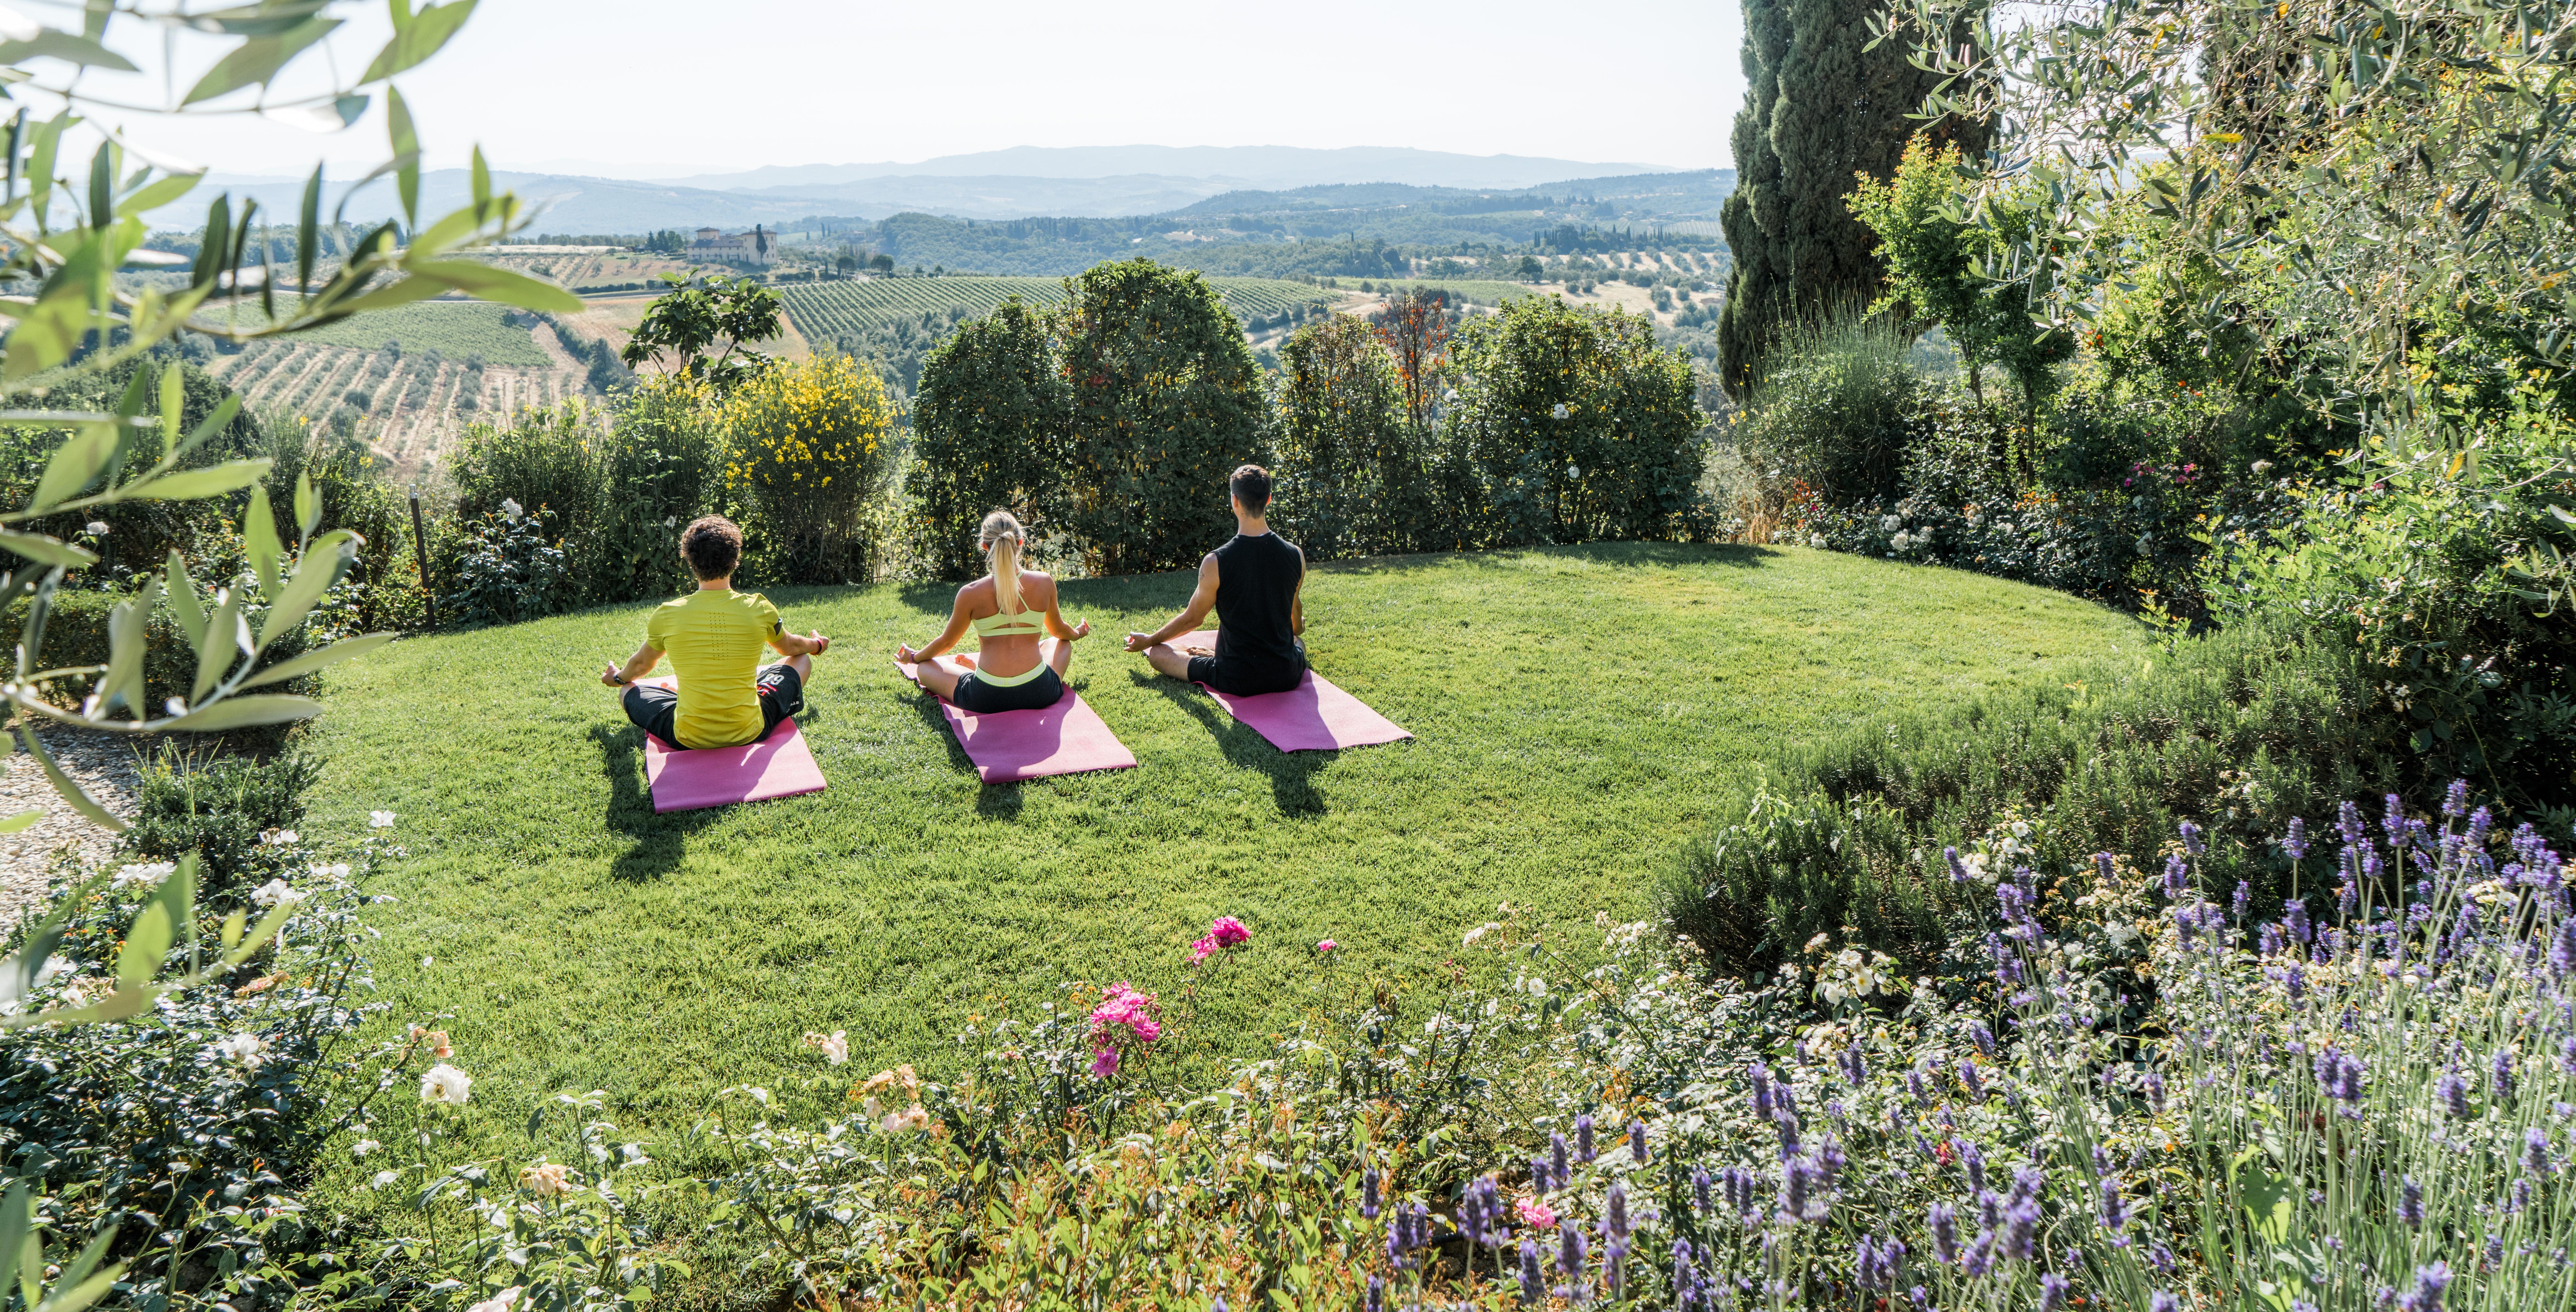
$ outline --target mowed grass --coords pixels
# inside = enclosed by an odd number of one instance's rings
[[[644,789],[641,742],[595,674],[641,640],[642,604],[478,632],[409,639],[334,676],[314,739],[329,761],[310,830],[357,833],[371,808],[395,810],[409,855],[379,878],[377,975],[394,1022],[445,1011],[489,1126],[510,1126],[552,1092],[604,1088],[628,1134],[683,1126],[723,1085],[784,1082],[821,1069],[796,1043],[803,1031],[847,1029],[859,1074],[901,1060],[937,1072],[968,1015],[1058,997],[1066,980],[1126,980],[1169,993],[1188,977],[1184,947],[1218,913],[1241,916],[1256,936],[1200,994],[1198,1032],[1220,1052],[1255,1053],[1299,1017],[1320,938],[1340,943],[1346,970],[1420,981],[1505,900],[1561,925],[1643,913],[1645,878],[1711,819],[1710,796],[1781,747],[1912,707],[2055,678],[2071,663],[2148,641],[2129,619],[2056,593],[1972,575],[1796,549],[1614,545],[1320,566],[1307,583],[1308,644],[1318,669],[1416,734],[1414,741],[1341,753],[1281,755],[1194,689],[1156,678],[1116,635],[1157,625],[1187,597],[1186,574],[1065,582],[1067,616],[1093,622],[1070,680],[1140,759],[1139,769],[983,787],[928,702],[890,668],[893,645],[934,635],[952,589],[911,584],[776,593],[790,625],[835,638],[812,680],[805,730],[832,786],[816,796],[657,818]]]

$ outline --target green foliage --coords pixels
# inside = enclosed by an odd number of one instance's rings
[[[1459,498],[1462,535],[1472,544],[1520,545],[1617,539],[1688,540],[1707,534],[1714,518],[1699,486],[1706,454],[1691,365],[1680,354],[1658,350],[1651,320],[1615,310],[1605,313],[1571,307],[1558,298],[1529,298],[1470,322],[1451,342],[1451,359],[1460,384],[1445,416],[1444,439],[1457,466],[1473,483]]]
[[[620,355],[630,369],[669,356],[669,366],[682,378],[701,380],[723,391],[737,385],[768,366],[769,358],[746,350],[751,344],[778,338],[784,330],[784,309],[777,293],[749,279],[710,275],[693,282],[679,274],[664,274],[661,279],[673,289],[652,302]],[[721,344],[722,350],[710,358],[707,354]]]
[[[1872,253],[1877,241],[1843,203],[1859,175],[1882,181],[1890,177],[1919,125],[1913,115],[1942,80],[1916,65],[1902,42],[1876,40],[1871,26],[1885,12],[1878,0],[1749,0],[1744,9],[1747,97],[1732,129],[1737,181],[1720,214],[1732,262],[1718,329],[1720,381],[1739,398],[1766,374],[1763,362],[1775,333],[1794,320],[1830,315],[1870,301],[1879,295],[1883,269]],[[1977,118],[1948,118],[1926,129],[1936,140],[1974,154],[1982,152],[1989,134]]]
[[[2350,648],[2252,624],[2150,653],[2106,655],[2058,685],[1999,695],[1941,712],[1911,713],[1776,756],[1758,787],[1721,807],[1739,818],[1714,831],[1665,875],[1660,894],[1665,921],[1721,961],[1743,970],[1776,967],[1814,934],[1856,925],[1867,942],[1919,966],[1938,948],[1943,925],[1991,887],[1954,882],[1941,850],[1999,850],[2005,835],[2022,846],[1997,858],[2047,872],[2083,865],[2095,851],[2149,851],[2182,820],[2193,820],[2209,834],[2208,874],[2222,888],[2246,879],[2261,896],[2285,894],[2288,870],[2268,846],[2289,814],[2322,815],[2339,799],[2421,785],[2422,767],[2387,720],[2370,712],[2377,696],[2373,674]]]
[[[1063,360],[1074,397],[1063,502],[1052,518],[1081,545],[1087,567],[1097,573],[1130,573],[1184,567],[1226,537],[1231,523],[1223,487],[1233,467],[1267,460],[1271,439],[1267,395],[1238,323],[1203,277],[1142,259],[1094,267],[1079,277],[1065,318]]]
[[[1787,330],[1768,358],[1768,370],[1730,434],[1740,450],[1779,496],[1792,500],[1812,497],[1833,506],[1893,495],[1907,455],[1921,430],[1927,381],[1918,369],[1903,334],[1885,317],[1845,313]]]
[[[120,851],[135,859],[175,862],[192,855],[198,859],[202,892],[218,894],[301,873],[306,855],[266,839],[278,831],[294,829],[306,815],[305,795],[321,775],[322,762],[298,748],[263,761],[245,756],[192,757],[167,743],[143,774],[135,796],[136,820],[119,838]]]
[[[2053,383],[2055,365],[2073,353],[2071,334],[2032,321],[2032,287],[2004,266],[2014,246],[2029,239],[2034,205],[2028,182],[2009,189],[1962,186],[1966,166],[1955,144],[1935,151],[1925,139],[1909,142],[1892,178],[1884,183],[1863,179],[1848,200],[1849,208],[1881,241],[1874,253],[1887,264],[1886,291],[1870,308],[1912,324],[1938,323],[1958,350],[1971,391],[1982,399],[1982,370],[1989,364],[2000,365],[2020,390],[2025,416],[2034,414]]]
[[[785,583],[853,583],[871,578],[885,530],[883,496],[895,459],[893,402],[874,368],[843,355],[817,355],[801,361],[782,361],[739,384],[721,403],[725,435],[725,491],[746,524],[745,554],[753,577]]]
[[[1434,453],[1426,449],[1429,430],[1408,422],[1402,385],[1386,345],[1372,326],[1357,318],[1339,315],[1306,324],[1289,337],[1281,350],[1286,373],[1279,391],[1279,452],[1272,521],[1315,561],[1407,551],[1422,543],[1447,543],[1432,497]]]
[[[933,278],[892,278],[791,285],[779,290],[787,312],[808,339],[827,340],[927,314],[953,322],[964,317],[986,315],[1015,298],[1036,309],[1059,304],[1069,297],[1066,280],[1056,278],[949,275]],[[1265,316],[1324,299],[1323,294],[1304,284],[1267,279],[1213,278],[1207,280],[1230,310],[1244,318]]]
[[[1061,362],[1061,344],[1051,314],[1012,298],[984,318],[968,322],[929,355],[913,413],[913,462],[906,482],[914,517],[911,529],[912,555],[932,578],[971,579],[984,569],[974,538],[983,515],[1007,508],[1039,535],[1053,528],[1036,517],[1040,507],[1055,507],[1073,404]]]
[[[2348,644],[2375,679],[2376,704],[2435,778],[2469,777],[2518,808],[2564,815],[2576,802],[2576,636],[2567,611],[2575,590],[2576,461],[2571,461],[2569,422],[2534,388],[2503,422],[2479,424],[2480,436],[2465,453],[2396,456],[2376,444],[2361,464],[2368,481],[2301,489],[2304,512],[2292,526],[2228,532],[2206,564],[2207,589],[2213,611],[2233,624],[2289,616],[2315,628],[2319,640]]]
[[[450,621],[465,626],[513,623],[569,609],[580,593],[566,549],[548,531],[553,514],[544,508],[526,512],[514,501],[505,500],[499,508],[466,520],[454,549],[452,584],[443,596]]]

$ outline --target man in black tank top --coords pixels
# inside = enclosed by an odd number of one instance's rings
[[[1153,634],[1129,632],[1125,649],[1145,654],[1156,671],[1238,696],[1288,691],[1298,687],[1306,672],[1300,593],[1305,567],[1301,550],[1268,530],[1265,517],[1271,489],[1271,476],[1259,466],[1244,465],[1230,476],[1230,493],[1239,533],[1201,560],[1196,588],[1185,610]],[[1212,656],[1173,646],[1171,640],[1195,632],[1212,608],[1221,623]]]

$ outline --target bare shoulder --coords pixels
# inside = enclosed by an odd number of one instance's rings
[[[989,575],[959,587],[955,600],[960,607],[971,609],[981,606],[988,607],[994,605],[994,585]]]
[[[1057,582],[1052,575],[1043,571],[1025,570],[1020,573],[1021,593],[1028,599],[1030,604],[1043,608],[1055,606],[1058,598]]]

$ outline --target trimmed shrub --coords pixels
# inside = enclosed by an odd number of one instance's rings
[[[1046,530],[1033,522],[1039,507],[1055,505],[1065,459],[1072,406],[1054,317],[1012,298],[988,316],[964,324],[926,357],[913,413],[913,462],[905,485],[914,505],[909,533],[913,557],[933,578],[966,579],[982,573],[983,560],[974,545],[981,518],[996,508],[1010,509],[1037,533]]]
[[[1696,540],[1710,533],[1716,518],[1699,486],[1706,465],[1705,424],[1691,367],[1681,353],[1659,350],[1651,318],[1568,306],[1559,298],[1529,297],[1468,323],[1452,340],[1452,359],[1461,382],[1446,418],[1445,440],[1472,485],[1452,479],[1464,545],[1514,546],[1604,540]]]
[[[1911,344],[1885,317],[1841,317],[1785,331],[1771,357],[1776,363],[1753,393],[1732,436],[1746,457],[1782,496],[1810,495],[1832,506],[1891,496],[1896,492],[1906,456],[1924,425],[1923,408],[1927,386],[1911,359]]]
[[[876,514],[893,466],[894,403],[873,367],[838,354],[777,363],[743,382],[724,402],[726,493],[747,519],[747,556],[762,582],[801,584],[862,582],[870,578]]]
[[[1815,934],[1854,926],[1870,944],[1919,963],[1938,945],[1944,918],[1991,894],[1993,880],[2025,865],[2049,881],[2101,851],[2153,851],[2185,819],[2202,826],[2209,850],[2203,866],[2226,887],[2245,879],[2257,895],[2278,896],[2288,868],[2268,847],[2287,815],[2321,815],[2341,799],[2429,786],[2407,763],[2404,730],[2368,712],[2376,693],[2373,675],[2350,647],[2250,625],[2174,646],[2162,655],[2109,656],[2065,686],[1990,698],[1945,714],[1917,714],[1778,758],[1761,788],[1728,808],[1743,817],[1694,845],[1662,881],[1658,897],[1667,924],[1734,969],[1774,967]],[[1959,880],[1943,855],[1956,847],[1976,870]]]
[[[1283,345],[1284,380],[1279,393],[1279,485],[1273,519],[1313,559],[1333,559],[1409,550],[1418,542],[1434,541],[1429,460],[1406,417],[1401,379],[1379,333],[1359,318],[1335,316],[1300,327]]]
[[[175,862],[192,853],[201,859],[200,888],[211,895],[297,871],[301,855],[282,845],[263,843],[263,834],[298,826],[306,812],[305,795],[321,775],[321,760],[293,750],[264,761],[238,756],[195,759],[166,744],[140,778],[135,821],[119,838],[120,852],[139,860]]]
[[[1073,280],[1074,296],[1065,313],[1065,366],[1073,395],[1071,438],[1061,504],[1052,517],[1077,544],[1094,574],[1136,573],[1185,567],[1231,532],[1224,482],[1236,465],[1268,462],[1271,435],[1268,397],[1239,325],[1201,275],[1141,259],[1097,265]]]

